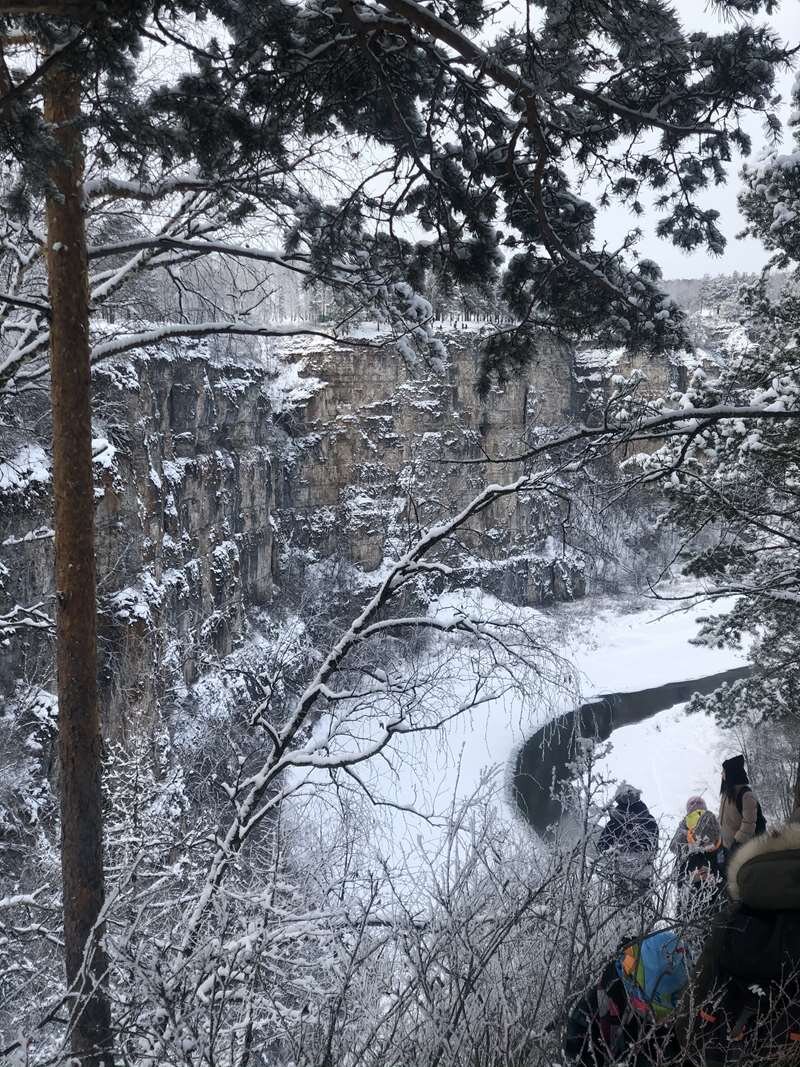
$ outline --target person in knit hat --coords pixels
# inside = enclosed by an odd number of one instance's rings
[[[721,798],[719,818],[722,834],[722,844],[729,855],[741,845],[746,843],[756,836],[766,832],[766,823],[757,798],[750,786],[743,755],[738,755],[724,761],[722,765]]]
[[[675,875],[679,886],[695,890],[705,889],[708,897],[716,896],[721,885],[725,854],[722,848],[721,829],[716,816],[708,808],[702,795],[693,795],[687,799],[685,816],[681,819],[670,844],[670,850],[676,857]]]
[[[659,831],[657,823],[641,798],[641,790],[627,782],[621,782],[616,790],[608,821],[600,834],[597,844],[598,852],[608,854],[610,880],[620,902],[646,895],[652,882],[654,863],[658,848]]]

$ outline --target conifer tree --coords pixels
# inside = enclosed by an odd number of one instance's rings
[[[712,598],[734,597],[734,608],[705,622],[699,639],[712,644],[749,641],[753,675],[699,702],[725,722],[786,720],[796,725],[800,719],[800,421],[800,275],[800,130],[793,151],[773,154],[756,166],[745,168],[741,204],[749,235],[759,238],[774,256],[761,278],[741,289],[745,329],[735,334],[719,377],[698,371],[681,403],[704,408],[719,404],[762,409],[764,416],[753,420],[730,419],[707,425],[687,440],[674,441],[646,462],[651,472],[668,471],[665,483],[673,508],[665,521],[678,521],[692,537],[683,559],[688,573],[701,579]],[[775,269],[789,270],[784,284],[775,294],[770,273]],[[800,86],[795,86],[795,109],[800,102]]]
[[[291,0],[96,3],[91,0],[11,0],[0,3],[0,152],[16,181],[4,204],[9,219],[24,218],[37,197],[46,201],[48,303],[20,291],[0,293],[0,301],[15,311],[13,349],[0,363],[13,386],[19,368],[49,347],[53,404],[58,592],[57,626],[67,977],[79,995],[72,1026],[74,1056],[85,1066],[111,1062],[111,1037],[98,938],[103,899],[99,718],[96,693],[89,360],[143,342],[137,333],[91,349],[89,262],[102,256],[86,244],[85,211],[93,196],[146,204],[174,196],[209,198],[232,226],[267,206],[281,252],[218,241],[200,211],[184,233],[164,232],[100,250],[108,257],[129,254],[144,270],[211,253],[278,265],[343,292],[353,307],[372,308],[397,329],[405,355],[430,342],[430,306],[419,293],[429,272],[489,288],[499,280],[517,323],[487,344],[485,381],[527,361],[542,329],[573,337],[589,329],[599,341],[657,349],[687,343],[682,315],[658,286],[659,270],[651,261],[630,262],[637,232],[624,235],[617,250],[595,245],[595,218],[606,202],[617,201],[640,213],[642,190],[656,190],[664,214],[658,230],[681,247],[722,249],[716,213],[698,206],[697,193],[723,179],[734,148],[749,148],[739,120],[744,109],[769,112],[776,69],[787,57],[779,41],[753,21],[773,0],[727,0],[720,5],[738,20],[722,35],[687,34],[664,0],[538,0],[523,24],[492,32],[493,7],[479,0],[445,0],[429,7],[410,0],[357,0],[301,5]],[[271,332],[248,322],[176,323],[145,335],[149,341],[182,334]],[[580,195],[580,182],[595,176],[604,187],[597,205]],[[160,75],[145,83],[141,51],[146,43]],[[81,184],[84,150],[97,178]],[[113,271],[98,278],[101,297],[115,284]],[[339,194],[326,200],[318,190],[333,183]],[[356,173],[336,168],[345,155]]]

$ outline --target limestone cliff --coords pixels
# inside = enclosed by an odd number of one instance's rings
[[[248,613],[261,607],[271,613],[295,606],[323,568],[335,560],[344,585],[368,586],[386,556],[397,552],[419,529],[469,498],[487,482],[514,475],[513,464],[499,468],[474,461],[509,454],[523,446],[533,426],[566,424],[579,404],[572,352],[544,341],[526,376],[480,401],[475,390],[479,359],[473,335],[450,337],[448,365],[438,372],[408,367],[394,348],[290,346],[248,355],[213,356],[205,345],[165,345],[95,369],[98,576],[101,614],[101,677],[108,729],[123,738],[160,704],[180,703],[211,659],[227,656],[246,629]],[[519,498],[483,514],[454,552],[460,580],[530,604],[583,594],[580,562],[555,543],[552,515],[541,501]],[[40,437],[10,426],[0,442],[0,616],[12,604],[52,606],[50,506],[45,404],[38,412]],[[40,630],[6,634],[0,688],[10,698],[20,680],[50,686],[49,650]]]
[[[497,465],[483,462],[487,457],[502,457],[522,450],[532,426],[566,424],[574,408],[571,353],[546,342],[526,377],[494,390],[483,403],[476,394],[479,360],[474,338],[450,338],[448,365],[440,373],[411,372],[394,350],[354,347],[312,351],[305,360],[305,372],[324,383],[304,406],[294,436],[289,516],[292,535],[289,564],[302,570],[304,560],[335,555],[369,572],[377,570],[388,551],[400,549],[416,532],[463,504],[489,481],[512,478],[519,470],[514,464]],[[465,536],[464,551],[456,554],[465,579],[489,586],[511,599],[537,604],[557,596],[581,595],[582,585],[577,570],[554,558],[548,542],[553,530],[536,501],[513,499],[483,513]]]
[[[246,606],[269,602],[273,594],[273,524],[270,520],[275,488],[276,437],[261,369],[210,361],[204,351],[171,350],[141,353],[123,364],[98,366],[94,380],[97,553],[100,630],[101,679],[110,729],[124,737],[131,709],[147,709],[167,695],[166,686],[192,683],[207,652],[227,653],[242,630]],[[11,453],[5,467],[17,474],[0,498],[0,535],[6,600],[24,604],[52,600],[49,482],[45,474],[33,482],[26,471],[28,444]],[[31,640],[11,641],[0,675],[7,693],[17,677],[29,677],[43,650]]]

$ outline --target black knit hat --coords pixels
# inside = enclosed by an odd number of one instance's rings
[[[722,765],[725,785],[729,787],[741,784],[749,784],[749,779],[745,769],[744,756],[741,754],[724,761]]]

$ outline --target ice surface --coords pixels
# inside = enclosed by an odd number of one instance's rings
[[[603,772],[613,778],[629,780],[643,789],[643,799],[662,826],[662,845],[667,831],[671,835],[685,811],[685,802],[691,795],[703,795],[711,810],[716,810],[719,794],[721,761],[737,751],[735,740],[709,717],[701,714],[686,715],[685,705],[677,705],[635,725],[620,728],[612,734],[612,751],[599,762]]]
[[[451,813],[470,798],[478,798],[483,811],[493,807],[498,818],[510,822],[518,818],[509,803],[508,773],[515,750],[541,725],[595,694],[651,688],[672,681],[698,678],[742,665],[746,658],[741,651],[691,645],[699,617],[730,606],[699,604],[677,612],[674,604],[650,603],[643,607],[601,598],[558,607],[551,612],[528,611],[541,621],[542,632],[577,669],[573,676],[565,663],[561,681],[550,679],[543,686],[533,673],[517,672],[518,690],[500,682],[495,697],[436,731],[396,737],[390,761],[360,769],[374,797],[398,806],[373,808],[369,842],[374,855],[409,862],[416,876],[428,866],[423,857],[437,854],[446,841],[445,826]],[[710,804],[717,791],[719,759],[726,742],[718,726],[702,716],[685,717],[681,705],[636,726],[621,729],[612,735],[613,748],[603,765],[610,775],[640,782],[656,816],[673,826],[690,792],[705,792]],[[471,605],[490,615],[503,607],[496,599],[474,592],[452,594],[440,606],[446,614]],[[474,680],[465,674],[454,650],[447,698],[454,704],[467,698]],[[326,801],[313,802],[319,818],[335,818]],[[406,807],[435,815],[424,821]],[[321,779],[311,772],[317,787]],[[529,681],[529,699],[524,695]]]

